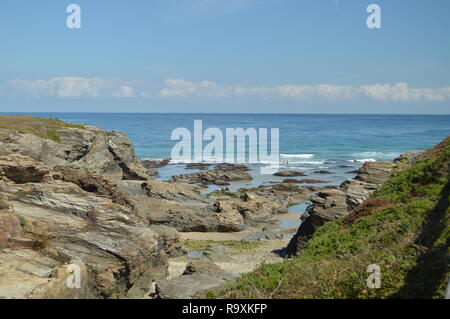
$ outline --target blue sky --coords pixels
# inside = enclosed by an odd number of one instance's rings
[[[450,113],[450,1],[446,0],[370,0],[135,0],[131,1],[81,0],[4,0],[0,6],[0,112],[68,111],[119,112],[239,112],[336,113]],[[66,25],[66,6],[76,2],[81,8],[81,29],[68,29]],[[382,29],[368,29],[366,7],[374,2],[381,7]]]

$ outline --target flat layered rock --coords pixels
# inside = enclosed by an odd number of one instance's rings
[[[274,176],[287,177],[308,176],[305,173],[297,171],[281,171],[273,174]]]

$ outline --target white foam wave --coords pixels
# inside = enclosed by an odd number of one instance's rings
[[[289,160],[288,165],[295,164],[300,164],[315,165],[319,165],[324,164],[324,161],[290,161]]]
[[[361,159],[349,160],[346,162],[354,162],[352,163],[357,162],[363,163],[366,162],[376,162],[376,159],[370,158],[366,158],[368,159]]]
[[[281,157],[290,158],[302,158],[306,159],[309,158],[313,158],[314,156],[314,154],[280,154]]]
[[[366,158],[385,159],[393,159],[401,155],[399,154],[401,153],[391,152],[381,152],[372,151],[368,152],[364,152],[356,153],[352,154],[353,157],[360,158]]]

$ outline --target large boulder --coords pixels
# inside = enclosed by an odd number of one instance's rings
[[[85,126],[84,129],[80,128],[63,127],[56,130],[59,142],[44,138],[31,134],[22,134],[4,129],[0,129],[0,152],[9,153],[17,153],[28,156],[44,164],[52,169],[57,165],[68,166],[66,165],[89,169],[113,181],[125,179],[130,179],[145,180],[150,179],[153,173],[144,168],[135,155],[132,143],[124,133],[115,131],[108,131],[92,126]]]

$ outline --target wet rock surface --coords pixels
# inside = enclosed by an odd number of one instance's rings
[[[297,171],[292,171],[286,170],[288,171],[281,171],[273,174],[274,176],[287,177],[308,176],[305,173]]]
[[[304,184],[326,184],[331,182],[325,180],[311,179],[285,179],[281,182],[283,183],[287,183]]]
[[[161,160],[140,160],[140,161],[145,168],[149,169],[160,168],[165,166],[169,164],[170,163],[170,159],[165,159]]]

